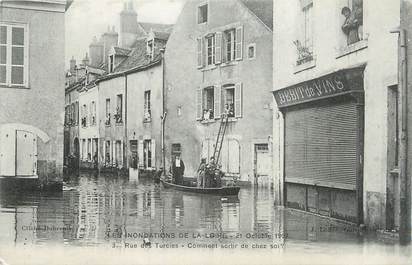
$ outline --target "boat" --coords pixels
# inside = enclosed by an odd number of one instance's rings
[[[227,186],[216,188],[203,188],[191,186],[178,185],[167,181],[163,179],[159,179],[162,184],[164,188],[172,188],[176,190],[195,193],[204,194],[214,195],[225,196],[234,196],[239,194],[240,188],[239,186]]]

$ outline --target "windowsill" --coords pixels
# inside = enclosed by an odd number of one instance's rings
[[[215,119],[205,120],[201,120],[200,123],[203,124],[207,124],[216,122],[220,122],[218,121],[222,119],[220,118],[213,118]],[[233,117],[229,117],[228,120],[228,122],[234,122],[238,121],[239,118]]]
[[[214,65],[209,65],[205,67],[202,68],[198,68],[202,71],[207,71],[212,70],[217,68],[217,65],[213,64]]]
[[[390,174],[392,175],[396,175],[399,176],[399,172],[400,174],[399,169],[400,168],[392,168],[394,169],[390,170]]]
[[[294,68],[294,74],[296,74],[303,71],[313,68],[316,66],[316,60],[314,57],[313,59],[307,62],[303,63],[299,65],[295,65]]]
[[[340,58],[349,54],[354,53],[358,51],[362,50],[368,47],[368,41],[366,40],[361,40],[357,42],[347,46],[340,47],[338,50],[336,57],[336,59]]]
[[[111,124],[105,124],[106,127],[111,127]]]
[[[150,118],[145,118],[143,121],[143,123],[151,123],[152,119]]]
[[[123,122],[116,122],[115,125],[118,126],[123,126]]]
[[[232,61],[231,61],[223,63],[220,64],[221,67],[235,66],[236,65],[240,62],[235,60],[234,60]]]
[[[5,88],[20,89],[30,89],[30,87],[28,86],[21,86],[15,85],[17,86],[8,85],[0,84],[0,88]]]

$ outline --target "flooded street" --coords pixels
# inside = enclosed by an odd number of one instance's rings
[[[10,247],[35,246],[92,247],[116,249],[148,248],[187,249],[241,249],[243,245],[250,249],[292,253],[342,253],[347,250],[354,254],[361,254],[370,250],[378,250],[390,254],[400,251],[397,246],[380,244],[373,238],[362,235],[356,227],[297,211],[273,207],[273,198],[271,190],[267,188],[242,188],[238,197],[223,197],[185,193],[164,188],[150,180],[141,180],[137,182],[130,182],[125,178],[114,176],[97,176],[87,173],[67,183],[63,192],[55,194],[45,194],[37,193],[27,194],[1,193],[0,198],[0,245]],[[144,241],[151,244],[143,246]]]

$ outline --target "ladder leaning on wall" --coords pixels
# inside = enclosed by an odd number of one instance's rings
[[[218,134],[216,140],[213,156],[217,164],[219,160],[222,147],[224,138],[226,132],[228,121],[228,116],[225,112],[225,114],[222,114],[221,122],[219,128]]]

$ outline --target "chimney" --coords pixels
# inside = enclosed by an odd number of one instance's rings
[[[134,9],[132,0],[129,0],[127,4],[125,2],[123,11],[120,14],[120,44],[119,42],[120,47],[125,48],[131,48],[132,45],[136,40],[139,34],[137,18],[137,14]]]
[[[73,75],[75,72],[76,65],[76,61],[73,56],[70,60],[70,73]]]
[[[116,33],[114,27],[111,28],[109,25],[108,28],[107,32],[102,35],[102,42],[101,40],[103,47],[103,62],[105,62],[106,63],[108,59],[108,54],[111,48],[114,47],[118,46],[118,40],[119,36],[117,32]]]
[[[92,43],[89,45],[90,65],[97,67],[98,66],[102,63],[103,63],[104,53],[104,47],[103,43],[98,41],[96,35],[93,39]]]
[[[86,66],[89,65],[89,59],[87,51],[86,54],[83,60],[82,59],[82,64]]]

